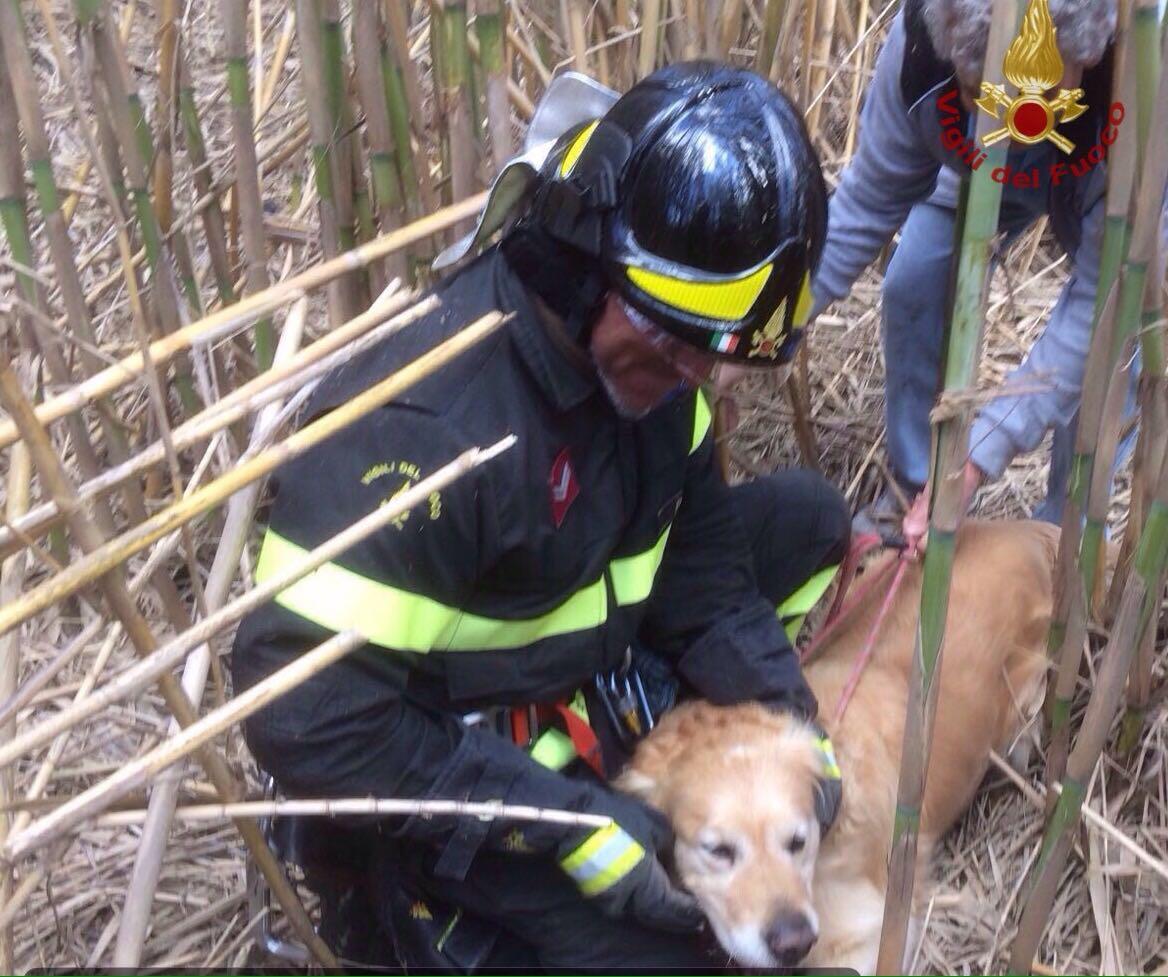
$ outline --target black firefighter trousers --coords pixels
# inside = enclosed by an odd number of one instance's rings
[[[726,966],[726,954],[715,947],[708,933],[689,936],[653,930],[628,919],[606,918],[581,896],[573,883],[552,860],[480,851],[463,880],[439,879],[430,870],[438,855],[425,847],[373,833],[364,835],[355,862],[362,878],[343,898],[321,891],[326,921],[323,934],[327,940],[331,930],[342,958],[394,968],[392,945],[408,954],[409,939],[402,940],[403,897],[414,920],[431,912],[426,900],[463,910],[444,950],[445,962],[457,968],[473,963],[486,970],[716,972]],[[818,570],[842,561],[850,537],[850,517],[844,497],[821,476],[806,470],[790,470],[733,487],[734,502],[752,546],[758,584],[763,594],[778,606]],[[487,923],[498,935],[484,959],[471,918]],[[427,969],[423,957],[402,961],[412,969]],[[459,943],[468,941],[464,961],[458,959]],[[393,897],[384,890],[398,887]]]

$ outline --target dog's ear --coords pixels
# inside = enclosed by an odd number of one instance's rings
[[[660,792],[660,785],[657,779],[649,775],[643,770],[633,767],[629,767],[613,780],[613,786],[619,791],[651,804],[657,799]]]

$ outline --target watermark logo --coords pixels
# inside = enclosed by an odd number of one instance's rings
[[[1047,139],[1068,156],[1076,149],[1074,142],[1056,130],[1058,125],[1080,117],[1088,109],[1082,88],[1060,89],[1051,100],[1045,96],[1063,77],[1064,65],[1056,44],[1056,35],[1047,0],[1030,0],[1020,31],[1008,49],[1003,62],[1003,74],[1019,91],[1015,97],[1008,96],[1003,85],[982,81],[980,97],[973,101],[979,109],[1005,124],[987,134],[980,144],[964,134],[956,85],[936,99],[943,146],[972,169],[978,169],[988,156],[982,149],[1008,137],[1024,145],[1035,145]],[[1112,102],[1098,141],[1072,162],[1057,160],[1042,169],[1014,170],[1009,165],[996,167],[991,174],[993,181],[1019,188],[1039,189],[1047,181],[1055,187],[1069,177],[1082,178],[1106,157],[1108,147],[1114,143],[1125,114],[1122,102]]]
[[[1056,125],[1079,117],[1088,107],[1081,102],[1083,89],[1060,89],[1053,100],[1047,100],[1044,93],[1058,83],[1065,70],[1056,42],[1056,35],[1047,0],[1030,0],[1020,31],[1008,49],[1003,62],[1003,74],[1020,92],[1013,100],[1007,96],[1004,86],[982,81],[981,97],[975,101],[979,109],[1000,120],[999,109],[1005,109],[1005,125],[987,134],[983,139],[984,145],[991,145],[1009,136],[1021,143],[1032,145],[1048,139],[1066,154],[1073,152],[1074,144],[1055,130]]]

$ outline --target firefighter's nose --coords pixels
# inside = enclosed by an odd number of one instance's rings
[[[817,939],[817,935],[808,918],[801,912],[790,910],[782,910],[772,921],[765,934],[766,943],[780,965],[786,967],[793,966],[801,961],[811,949]]]

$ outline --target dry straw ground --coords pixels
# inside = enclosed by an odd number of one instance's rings
[[[1081,829],[1039,957],[1044,973],[1168,973],[1168,710],[1163,693],[1168,663],[1161,640],[1154,672],[1159,693],[1137,746],[1122,756],[1110,745],[1089,792],[1094,817]],[[957,973],[1001,972],[1017,917],[1020,882],[1038,850],[1042,824],[1040,801],[1028,786],[1042,781],[1037,760],[1025,787],[996,770],[961,827],[946,841],[917,966],[927,971]],[[22,862],[16,882],[32,888],[13,920],[14,969],[109,964],[142,829],[90,827],[50,852],[44,876],[35,875],[35,861]],[[810,339],[810,414],[825,468],[857,506],[872,498],[884,479],[882,364],[879,341],[879,268],[867,273],[849,298],[820,318]],[[229,824],[175,824],[170,833],[142,959],[143,965],[191,968],[239,965],[252,958],[243,847]],[[56,181],[74,209],[70,229],[104,360],[135,349],[126,292],[107,210],[78,128],[76,113],[39,10],[26,3],[37,80],[46,112]],[[271,103],[256,129],[271,278],[278,281],[320,260],[318,220],[308,167],[299,57],[295,45],[275,80]],[[159,695],[152,692],[110,709],[73,731],[52,762],[43,748],[14,767],[14,808],[35,815],[96,782],[166,737],[170,717]],[[1040,332],[1066,274],[1066,259],[1040,227],[1017,243],[992,285],[985,384],[1001,380]],[[814,66],[822,92],[817,137],[830,181],[837,177],[854,134],[857,96],[869,74],[883,27],[857,35],[855,23],[884,25],[892,9],[839,3],[835,45]],[[185,51],[207,138],[211,172],[222,181],[232,171],[233,155],[218,3],[190,3],[182,18]],[[799,463],[789,401],[767,383],[758,382],[741,398],[742,426],[731,442],[736,476]],[[119,642],[102,665],[103,627],[18,711],[17,727],[35,723],[68,704],[88,683],[114,675],[133,660],[133,652]],[[26,688],[94,618],[98,597],[64,603],[24,626],[19,643],[20,684]],[[152,120],[158,86],[156,7],[144,1],[111,4],[112,20],[128,25],[128,61]],[[987,515],[1025,515],[1042,496],[1046,472],[1045,451],[1016,461],[1004,479],[983,491],[977,509]],[[511,4],[524,36],[537,37],[551,67],[572,57],[572,47],[559,36],[558,4]],[[192,229],[195,267],[205,285],[210,282],[208,256],[191,210],[196,198],[188,160],[176,153],[175,224]],[[270,70],[292,4],[256,0],[262,27],[264,71]],[[128,387],[117,408],[142,444],[156,437],[145,393]],[[412,20],[411,44],[429,103],[429,44],[421,9]],[[221,524],[209,519],[195,528],[194,560],[206,575]],[[49,3],[70,48],[71,72],[87,70],[74,43],[72,4]],[[0,314],[15,312],[14,270],[9,251],[0,248]],[[233,767],[257,787],[247,752],[235,732],[219,739]],[[209,799],[212,791],[197,768],[189,767],[182,785],[183,799]],[[148,595],[142,603],[159,636],[173,633],[156,600]],[[309,306],[308,338],[326,329],[323,295]],[[1122,474],[1113,501],[1114,529],[1121,528],[1126,508],[1127,478]],[[58,316],[53,274],[47,260],[37,270]],[[178,559],[169,565],[184,596],[189,593],[189,569]],[[743,39],[752,37],[760,4],[745,3]],[[245,556],[233,593],[246,587],[254,545]],[[47,572],[34,561],[24,581],[29,587]],[[202,457],[199,452],[182,458],[187,479]],[[615,64],[626,40],[617,34],[608,52]],[[748,63],[750,48],[733,46],[730,58]],[[597,5],[580,4],[588,32]],[[147,798],[137,793],[124,804],[141,809]],[[219,654],[229,647],[227,635],[213,644]],[[208,701],[227,694],[213,682]],[[43,232],[36,224],[37,247],[45,255]],[[26,390],[41,379],[25,370]],[[40,777],[36,799],[25,799]],[[234,348],[231,363],[247,363]]]

